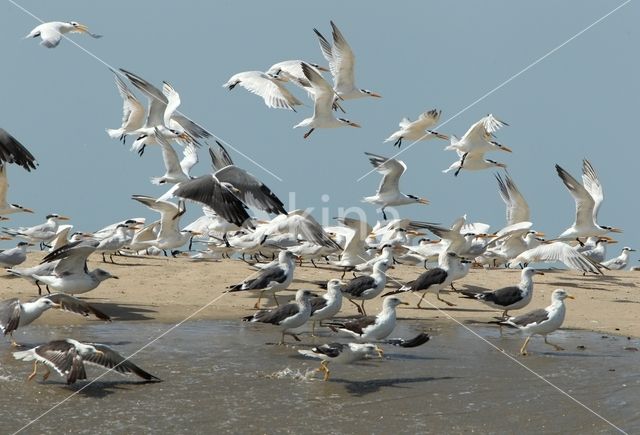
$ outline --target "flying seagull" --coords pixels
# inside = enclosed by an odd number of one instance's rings
[[[74,21],[68,22],[47,22],[39,25],[32,30],[29,34],[25,36],[25,39],[40,37],[42,40],[41,45],[48,48],[53,48],[58,46],[64,34],[69,33],[85,33],[94,38],[101,38],[102,36],[90,32],[87,26]]]
[[[28,325],[37,319],[48,309],[54,308],[82,315],[86,317],[92,315],[101,320],[107,321],[111,320],[109,316],[91,305],[83,301],[72,296],[58,293],[42,297],[30,302],[22,302],[17,298],[8,299],[0,302],[0,328],[5,336],[9,334],[12,340],[12,345],[17,346],[17,344],[13,338],[13,331]]]
[[[43,382],[49,377],[51,367],[61,376],[66,377],[67,384],[72,384],[79,380],[87,379],[84,363],[101,366],[122,374],[128,374],[132,373],[147,381],[161,381],[157,377],[148,373],[106,345],[95,343],[84,343],[69,338],[62,340],[56,340],[25,351],[13,352],[14,359],[25,361],[34,361],[34,371],[28,376],[29,381],[35,377],[37,373],[38,363],[45,365],[46,371],[43,376]]]

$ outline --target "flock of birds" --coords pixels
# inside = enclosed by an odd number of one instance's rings
[[[605,195],[592,163],[583,160],[582,183],[557,164],[556,172],[576,203],[576,221],[553,241],[533,228],[528,203],[507,171],[496,174],[498,191],[506,206],[506,226],[491,232],[487,224],[468,221],[465,214],[449,226],[407,219],[387,219],[386,208],[412,204],[429,204],[426,198],[400,192],[400,178],[408,167],[403,161],[371,153],[365,154],[382,179],[375,194],[362,199],[379,207],[384,218],[373,226],[352,217],[339,217],[334,225],[322,225],[304,210],[288,210],[276,194],[258,178],[236,165],[222,143],[207,148],[213,170],[200,176],[192,175],[201,148],[215,139],[211,133],[179,112],[180,95],[167,81],[159,88],[128,70],[113,71],[117,89],[124,103],[121,126],[107,131],[109,137],[124,142],[133,136],[132,150],[142,156],[148,147],[161,149],[166,173],[151,179],[153,184],[169,186],[167,192],[158,198],[134,194],[131,198],[160,215],[158,220],[150,223],[143,218],[127,218],[94,232],[73,232],[73,226],[61,223],[69,218],[55,213],[46,216],[46,222],[32,227],[4,228],[2,239],[22,238],[15,248],[0,252],[0,262],[10,274],[27,280],[37,286],[40,297],[28,302],[13,298],[0,303],[0,327],[6,336],[31,323],[48,309],[55,308],[109,321],[109,316],[77,297],[98,287],[105,279],[118,278],[105,269],[88,269],[87,258],[98,252],[105,264],[122,254],[187,256],[194,259],[218,261],[227,258],[241,258],[257,270],[248,279],[228,287],[228,292],[259,292],[255,308],[260,310],[242,320],[273,325],[281,331],[281,345],[288,334],[298,340],[297,331],[311,321],[314,336],[317,326],[326,327],[351,341],[327,343],[299,353],[323,360],[319,369],[328,380],[330,361],[347,363],[383,353],[382,344],[416,347],[429,341],[429,335],[423,332],[410,339],[389,338],[396,326],[396,308],[404,303],[398,296],[408,293],[419,294],[419,308],[429,292],[446,305],[455,305],[441,297],[442,290],[457,292],[460,297],[471,298],[503,313],[497,323],[519,329],[527,337],[520,351],[524,355],[532,335],[542,335],[548,345],[547,336],[561,326],[565,316],[565,299],[573,297],[561,288],[552,293],[551,305],[517,316],[509,316],[509,311],[526,309],[532,299],[535,275],[543,272],[528,266],[534,263],[560,263],[585,274],[603,274],[604,270],[626,268],[632,248],[625,247],[619,257],[606,260],[606,247],[616,241],[609,235],[621,230],[599,224],[596,218]],[[268,107],[293,110],[302,103],[286,85],[302,88],[314,102],[314,114],[294,127],[306,128],[305,139],[317,129],[361,125],[336,115],[349,99],[381,97],[378,93],[355,86],[355,55],[338,27],[331,21],[332,43],[314,28],[327,67],[299,60],[278,62],[265,71],[248,71],[235,74],[223,85],[230,90],[239,86],[261,97]],[[401,119],[398,130],[384,140],[400,148],[403,142],[436,139],[449,141],[445,149],[456,153],[457,158],[444,173],[506,168],[504,164],[484,156],[491,151],[513,152],[495,139],[497,131],[508,124],[490,114],[475,122],[461,138],[435,131],[442,112],[434,108],[420,115],[417,120]],[[149,381],[159,380],[107,346],[66,338],[14,353],[15,358],[34,362],[33,379],[40,363],[46,366],[45,380],[52,368],[70,383],[86,378],[84,363],[96,364],[123,373],[133,373]],[[33,213],[32,209],[7,202],[7,164],[14,164],[30,171],[36,168],[36,159],[18,140],[0,128],[0,216],[16,213]],[[327,291],[319,296],[306,289],[297,290],[294,302],[280,305],[276,294],[291,286],[296,268],[306,261],[316,267],[316,261],[325,261],[343,274],[322,284]],[[469,288],[458,291],[453,284],[467,275],[472,267],[522,267],[520,283],[492,291]],[[81,32],[99,38],[78,22],[51,22],[38,25],[27,37],[40,37],[45,48],[57,47],[65,33]],[[410,282],[384,293],[391,283],[387,271],[399,263],[427,269]],[[23,268],[29,246],[50,250],[37,266]],[[202,205],[203,215],[184,227],[181,222],[188,201]],[[360,315],[354,318],[337,318],[345,299],[355,306]],[[367,315],[364,302],[383,297],[382,310],[375,316]],[[277,307],[261,310],[261,302],[264,295],[272,297]],[[275,217],[259,221],[249,214],[252,209]],[[146,110],[129,84],[148,99]],[[203,243],[206,249],[192,251],[192,243]],[[321,75],[328,70],[333,78],[333,85]],[[347,272],[353,272],[354,279],[344,280]],[[181,158],[174,143],[182,147]],[[49,293],[42,297],[42,285]],[[435,239],[425,238],[428,230]]]

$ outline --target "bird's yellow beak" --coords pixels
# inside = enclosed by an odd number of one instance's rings
[[[545,275],[544,272],[540,271],[537,271],[536,269],[535,274],[540,275]]]
[[[59,220],[66,221],[70,220],[70,217],[62,216],[58,216],[57,220],[58,219]]]
[[[428,205],[430,203],[428,199],[424,198],[419,198],[417,202],[421,204]]]
[[[617,233],[621,233],[624,232],[620,229],[616,228],[612,228],[611,227],[610,232]]]
[[[381,98],[383,97],[379,94],[374,92],[370,92],[369,95],[369,96],[377,98]]]
[[[198,236],[203,235],[203,233],[196,231],[191,231],[191,234],[194,236]]]
[[[326,72],[331,71],[327,68],[319,65],[315,68],[318,69],[320,71]]]
[[[58,309],[62,307],[62,305],[58,303],[53,303],[52,306],[54,308],[58,308]]]
[[[575,297],[571,295],[567,295],[567,298],[571,299],[575,299]]]
[[[405,302],[400,302],[400,305],[411,305],[409,303]]]
[[[507,166],[506,164],[502,163],[497,163],[496,166],[502,168],[506,168]],[[511,152],[510,149],[509,152]]]
[[[512,149],[511,149],[508,147],[503,145],[500,149],[503,151],[507,152],[512,153]]]
[[[0,235],[0,240],[12,240],[13,238],[9,236],[2,235],[1,237]]]
[[[89,27],[83,24],[78,24],[75,28],[77,31],[86,33],[90,33],[88,28]]]
[[[541,237],[539,238],[545,237],[545,233],[541,232],[535,232],[534,235],[536,237]]]
[[[450,137],[447,135],[446,135],[439,133],[434,133],[436,132],[432,133],[432,134],[441,139],[446,140],[450,140]]]
[[[35,212],[31,209],[27,208],[22,208],[21,211],[29,213],[33,213]]]
[[[350,122],[349,125],[353,127],[360,128],[361,128],[361,125],[358,124],[354,122]]]
[[[420,232],[413,230],[409,230],[405,233],[415,236],[423,236],[427,234]]]

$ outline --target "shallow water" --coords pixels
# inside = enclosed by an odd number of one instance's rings
[[[25,429],[23,433],[133,433],[150,432],[173,433],[384,433],[530,433],[544,431],[550,433],[614,433],[613,427],[455,323],[431,325],[432,340],[419,348],[407,349],[386,346],[385,360],[374,359],[351,365],[331,365],[331,381],[324,382],[316,371],[319,362],[299,356],[293,347],[265,345],[280,338],[269,326],[229,321],[196,321],[182,325],[136,354],[132,361],[165,381],[160,383],[138,383],[136,378],[109,374],[83,389],[86,382],[69,387],[55,373],[46,381],[24,382],[33,366],[12,359],[10,346],[4,343],[0,359],[0,410],[3,417],[2,434],[16,431],[57,404],[68,399]],[[531,341],[529,356],[516,358],[608,420],[630,433],[640,431],[640,377],[638,373],[640,352],[624,349],[639,346],[635,340],[581,331],[558,331],[550,339],[569,350],[560,353],[544,345],[539,337]],[[67,337],[109,344],[127,356],[168,329],[171,325],[136,322],[111,324],[92,324],[63,327],[32,326],[16,335],[17,340],[32,345],[58,338]],[[482,325],[469,325],[480,335],[515,356],[523,340],[518,334],[500,335],[498,329]],[[425,322],[401,322],[393,336],[412,337]],[[87,367],[90,380],[102,373],[101,368]],[[313,343],[310,336],[302,336],[301,348]],[[322,337],[317,342],[335,341],[335,337]]]

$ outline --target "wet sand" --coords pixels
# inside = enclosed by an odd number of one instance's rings
[[[255,270],[240,260],[226,260],[218,262],[203,262],[180,258],[148,257],[115,257],[116,264],[102,263],[98,256],[93,256],[89,268],[101,267],[118,276],[118,280],[107,280],[97,289],[81,295],[118,320],[141,321],[145,320],[163,323],[179,322],[186,318],[211,320],[238,319],[253,311],[257,293],[225,293],[226,287],[249,277]],[[536,276],[533,300],[526,310],[548,306],[552,290],[563,287],[577,298],[568,302],[568,312],[563,328],[588,330],[640,338],[640,273],[628,271],[608,271],[605,276],[584,276],[573,271],[545,270],[545,276]],[[443,293],[441,297],[457,305],[450,308],[429,293],[424,309],[416,309],[418,296],[408,293],[400,296],[412,305],[400,307],[399,317],[407,319],[446,319],[449,315],[462,322],[488,322],[501,313],[473,300],[461,298],[455,293]],[[495,289],[520,282],[520,270],[473,270],[466,277],[455,284],[458,289],[473,288]],[[297,267],[294,281],[290,289],[309,288],[321,292],[316,282],[340,277],[341,273],[336,268],[318,263],[318,269],[306,263],[303,267]],[[25,280],[14,278],[2,278],[0,282],[0,298],[18,297],[27,299],[37,296],[37,288]],[[418,276],[424,268],[398,265],[391,271],[387,291]],[[91,321],[66,313],[50,312],[38,319],[36,324],[76,324]],[[347,316],[357,314],[354,306],[345,300],[341,314]],[[379,299],[367,302],[366,308],[369,313],[375,313],[381,304]],[[24,266],[35,264],[42,258],[42,253],[31,253]],[[283,302],[292,297],[294,292],[284,291],[278,299]],[[274,304],[268,298],[263,303]],[[345,280],[353,276],[348,272]]]
[[[385,346],[385,356],[350,365],[330,364],[331,378],[325,383],[316,369],[319,361],[300,356],[296,350],[336,338],[322,336],[314,340],[306,334],[295,346],[265,346],[279,335],[270,326],[231,321],[200,321],[188,322],[162,336],[171,326],[154,322],[123,322],[104,324],[57,326],[35,325],[20,333],[20,339],[34,345],[55,337],[71,336],[81,340],[107,343],[125,355],[131,355],[149,342],[131,361],[164,380],[158,383],[144,383],[135,378],[109,373],[94,383],[83,382],[68,387],[56,373],[46,381],[24,382],[32,367],[30,363],[14,360],[8,351],[0,354],[0,408],[6,417],[2,431],[9,434],[36,419],[55,405],[61,404],[27,428],[24,434],[95,433],[309,433],[327,434],[444,433],[458,434],[475,433],[616,433],[615,429],[593,411],[628,433],[638,433],[640,426],[637,365],[639,353],[624,350],[623,346],[638,345],[636,340],[590,332],[565,330],[554,333],[553,340],[568,349],[562,353],[545,346],[539,338],[532,340],[529,357],[518,360],[588,407],[591,412],[453,322],[430,322],[431,341],[412,350]],[[477,326],[475,333],[511,354],[516,353],[523,340],[518,334],[500,334],[497,327]],[[424,321],[404,321],[397,326],[394,336],[411,336],[424,327]],[[89,365],[86,370],[91,381],[104,371]]]

